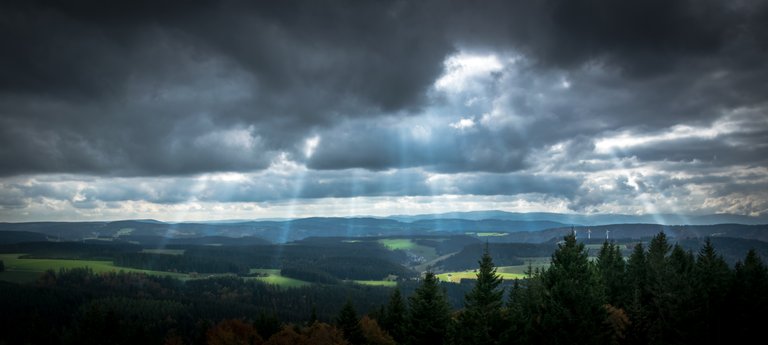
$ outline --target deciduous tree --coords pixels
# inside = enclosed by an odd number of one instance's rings
[[[363,316],[360,321],[360,326],[363,336],[365,340],[364,344],[369,345],[395,345],[396,343],[392,337],[383,330],[375,320],[367,316]]]
[[[263,344],[263,340],[256,330],[251,324],[239,319],[228,319],[220,322],[209,330],[206,335],[207,344],[214,345],[258,345]]]

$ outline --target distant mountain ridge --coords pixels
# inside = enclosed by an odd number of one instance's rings
[[[522,213],[518,212],[510,212],[495,210],[483,211],[451,212],[447,213],[412,215],[395,215],[384,218],[408,222],[430,219],[450,219],[483,220],[492,219],[522,221],[549,221],[578,226],[578,225],[589,226],[628,223],[641,223],[665,225],[693,225],[736,224],[755,225],[768,224],[768,216],[755,217],[742,215],[727,214],[691,215],[667,214],[645,215],[607,214],[596,214],[592,215],[537,212]]]
[[[519,242],[540,243],[562,234],[572,227],[584,231],[590,227],[597,232],[609,229],[617,236],[640,237],[665,229],[680,231],[682,236],[719,236],[720,232],[732,237],[757,239],[768,241],[768,229],[764,226],[768,221],[758,217],[731,215],[680,216],[674,215],[639,216],[627,215],[578,215],[551,213],[516,213],[500,211],[474,211],[378,218],[370,217],[314,217],[289,220],[266,220],[168,223],[155,220],[125,220],[106,222],[54,222],[0,223],[0,231],[15,231],[43,234],[52,240],[114,239],[127,240],[132,237],[158,237],[184,239],[217,236],[235,238],[258,238],[274,243],[284,243],[315,236],[328,237],[349,237],[466,234],[484,236],[500,233],[507,235],[484,239],[494,242]]]
[[[333,237],[354,237],[435,234],[458,234],[484,232],[526,232],[566,226],[566,224],[548,221],[482,220],[442,219],[417,220],[412,222],[403,222],[392,219],[368,218],[337,218],[313,217],[282,221],[255,221],[215,223],[166,223],[155,221],[137,221],[129,220],[109,222],[45,222],[23,223],[0,223],[0,231],[20,231],[44,234],[53,239],[76,240],[99,238],[126,239],[137,236],[157,236],[171,238],[185,238],[215,236],[238,237],[254,236],[276,243],[290,242],[314,236]]]

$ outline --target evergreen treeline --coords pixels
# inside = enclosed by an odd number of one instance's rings
[[[190,272],[221,273],[232,273],[244,275],[249,273],[249,268],[246,264],[239,262],[223,260],[215,257],[206,257],[187,255],[172,255],[135,252],[114,255],[113,263],[117,266],[159,271]]]
[[[768,274],[764,265],[754,251],[750,251],[744,260],[731,269],[708,240],[696,254],[669,243],[665,235],[661,232],[651,240],[647,249],[638,243],[628,260],[622,257],[619,246],[605,242],[596,259],[591,262],[583,243],[577,242],[574,234],[566,236],[552,256],[551,266],[545,270],[530,270],[528,278],[515,284],[504,300],[494,266],[487,251],[482,257],[475,287],[466,297],[465,307],[453,316],[453,338],[444,343],[467,344],[704,344],[738,343],[760,335],[759,321],[768,310]]]
[[[141,246],[127,243],[121,243],[92,241],[87,243],[81,242],[28,242],[13,244],[0,245],[0,253],[27,253],[27,258],[48,258],[71,259],[112,259],[115,255],[124,253],[137,252],[143,249]]]
[[[497,266],[512,266],[526,264],[523,258],[532,257],[545,257],[551,254],[556,248],[556,244],[545,243],[541,244],[523,243],[494,243],[486,245],[478,244],[469,245],[464,247],[457,253],[436,263],[435,265],[447,271],[472,269],[477,267],[469,265],[483,254],[485,246],[489,247],[490,251],[494,253],[494,260]]]
[[[0,343],[145,344],[467,344],[703,344],[740,343],[759,338],[763,317],[768,310],[768,270],[754,250],[731,268],[707,240],[695,253],[673,244],[661,232],[646,247],[639,243],[626,259],[616,244],[605,242],[595,259],[590,259],[583,243],[579,243],[573,234],[566,236],[552,255],[551,266],[542,270],[529,269],[526,279],[516,281],[508,288],[502,283],[487,245],[480,256],[477,280],[464,296],[463,308],[452,309],[445,290],[433,273],[427,272],[413,291],[403,295],[401,288],[391,289],[341,284],[282,289],[235,277],[187,281],[128,273],[96,275],[84,269],[42,274],[35,287],[0,283],[0,301],[4,311],[0,316]],[[358,309],[368,313],[361,318]]]
[[[705,344],[739,343],[760,337],[760,322],[768,311],[768,271],[754,250],[750,250],[745,259],[731,268],[707,240],[696,254],[670,243],[663,232],[651,239],[647,249],[638,243],[628,259],[623,258],[618,245],[605,241],[595,260],[590,260],[584,244],[577,241],[574,234],[566,236],[553,255],[550,267],[544,270],[529,269],[528,278],[517,282],[505,292],[487,247],[481,258],[474,288],[465,295],[464,308],[454,312],[446,308],[445,294],[436,286],[432,275],[428,273],[415,294],[410,297],[407,309],[398,292],[380,314],[383,328],[399,342],[409,344]]]

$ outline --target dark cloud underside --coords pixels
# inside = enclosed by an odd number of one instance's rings
[[[245,183],[196,194],[180,185],[155,184],[152,193],[102,188],[91,199],[105,201],[146,200],[161,203],[180,203],[190,199],[232,202],[305,198],[449,194],[506,195],[536,193],[569,200],[576,210],[629,196],[617,191],[675,193],[682,200],[688,195],[749,195],[749,187],[764,185],[740,175],[727,183],[704,182],[740,169],[754,169],[759,176],[768,166],[768,2],[757,0],[708,0],[388,1],[5,1],[0,4],[0,153],[1,208],[19,207],[43,194],[72,199],[72,189],[32,191],[11,179],[42,175],[88,176],[88,184],[103,179],[178,177],[182,180],[211,173],[272,174],[281,163],[306,168],[301,181],[287,179],[279,186]],[[434,176],[455,178],[439,188],[429,182]],[[616,182],[616,169],[624,169],[631,178]],[[397,174],[400,182],[381,182],[386,174]],[[338,182],[358,178],[357,185]]]

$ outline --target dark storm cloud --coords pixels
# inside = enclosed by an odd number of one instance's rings
[[[691,139],[670,141],[662,145],[645,145],[620,152],[620,156],[633,156],[643,161],[671,161],[684,162],[699,161],[721,166],[744,165],[751,165],[766,166],[768,162],[768,147],[760,143],[765,143],[768,137],[762,136],[763,142],[751,143],[755,145],[733,146],[721,141],[701,139]]]
[[[536,176],[525,174],[475,174],[459,176],[441,175],[435,178],[421,170],[405,169],[396,171],[374,172],[358,169],[338,172],[326,171],[308,171],[303,173],[287,175],[283,173],[267,172],[241,176],[235,179],[218,178],[214,176],[201,177],[149,178],[138,177],[126,178],[122,177],[106,178],[91,177],[53,176],[41,178],[17,178],[0,184],[0,208],[19,208],[31,202],[39,202],[44,198],[71,203],[75,208],[92,207],[100,202],[146,201],[161,204],[178,204],[189,202],[274,202],[302,199],[339,198],[385,196],[426,196],[452,194],[457,195],[514,195],[534,193],[553,195],[557,197],[573,197],[580,187],[576,179],[546,175]]]
[[[360,167],[372,170],[382,170],[392,168],[424,167],[437,172],[455,172],[470,171],[503,172],[517,171],[524,167],[524,138],[517,136],[498,136],[483,129],[471,130],[464,132],[451,127],[448,123],[432,123],[428,120],[384,125],[371,125],[356,123],[338,126],[328,131],[321,140],[316,153],[307,160],[307,166],[313,169],[328,170]]]
[[[507,172],[528,169],[547,146],[579,137],[591,138],[622,129],[651,132],[684,122],[707,125],[732,108],[752,107],[764,112],[767,85],[768,6],[762,1],[658,0],[646,1],[556,0],[536,2],[524,1],[447,2],[421,1],[283,1],[279,2],[211,1],[139,1],[107,4],[93,1],[4,1],[0,15],[0,125],[0,175],[65,172],[118,175],[181,175],[217,171],[252,171],[264,169],[283,154],[316,170],[357,168],[376,170],[419,166],[437,172]],[[524,55],[524,67],[505,67],[486,90],[500,95],[494,102],[502,118],[513,113],[523,125],[516,127],[494,122],[482,124],[480,113],[473,113],[476,128],[463,134],[446,127],[457,115],[436,127],[428,140],[403,134],[403,127],[379,127],[381,119],[411,119],[444,101],[431,94],[435,80],[445,71],[444,59],[461,50],[502,55],[509,51]],[[636,153],[641,160],[701,160],[706,149],[675,150],[646,147]],[[720,164],[739,164],[764,154],[764,148],[744,149],[731,156],[726,144],[707,142],[708,147],[733,159]],[[301,154],[304,139],[319,134],[321,144],[310,158]],[[566,93],[549,87],[563,76],[573,85]],[[754,143],[764,138],[740,136],[734,139]],[[370,194],[387,193],[372,186]]]
[[[331,124],[337,119],[378,113],[416,110],[424,104],[426,89],[442,69],[441,60],[454,49],[438,30],[444,25],[423,25],[429,10],[419,4],[384,2],[371,3],[355,2],[192,2],[132,2],[119,5],[77,1],[70,2],[4,2],[0,23],[0,43],[4,48],[0,81],[4,138],[2,160],[17,162],[0,170],[4,175],[26,172],[86,172],[126,174],[182,174],[208,171],[261,169],[277,151],[290,150],[312,127]],[[206,151],[188,143],[213,131],[248,128],[263,147],[242,152],[250,157],[219,157],[227,148],[210,145]],[[203,122],[205,126],[195,126],[188,123]]]

